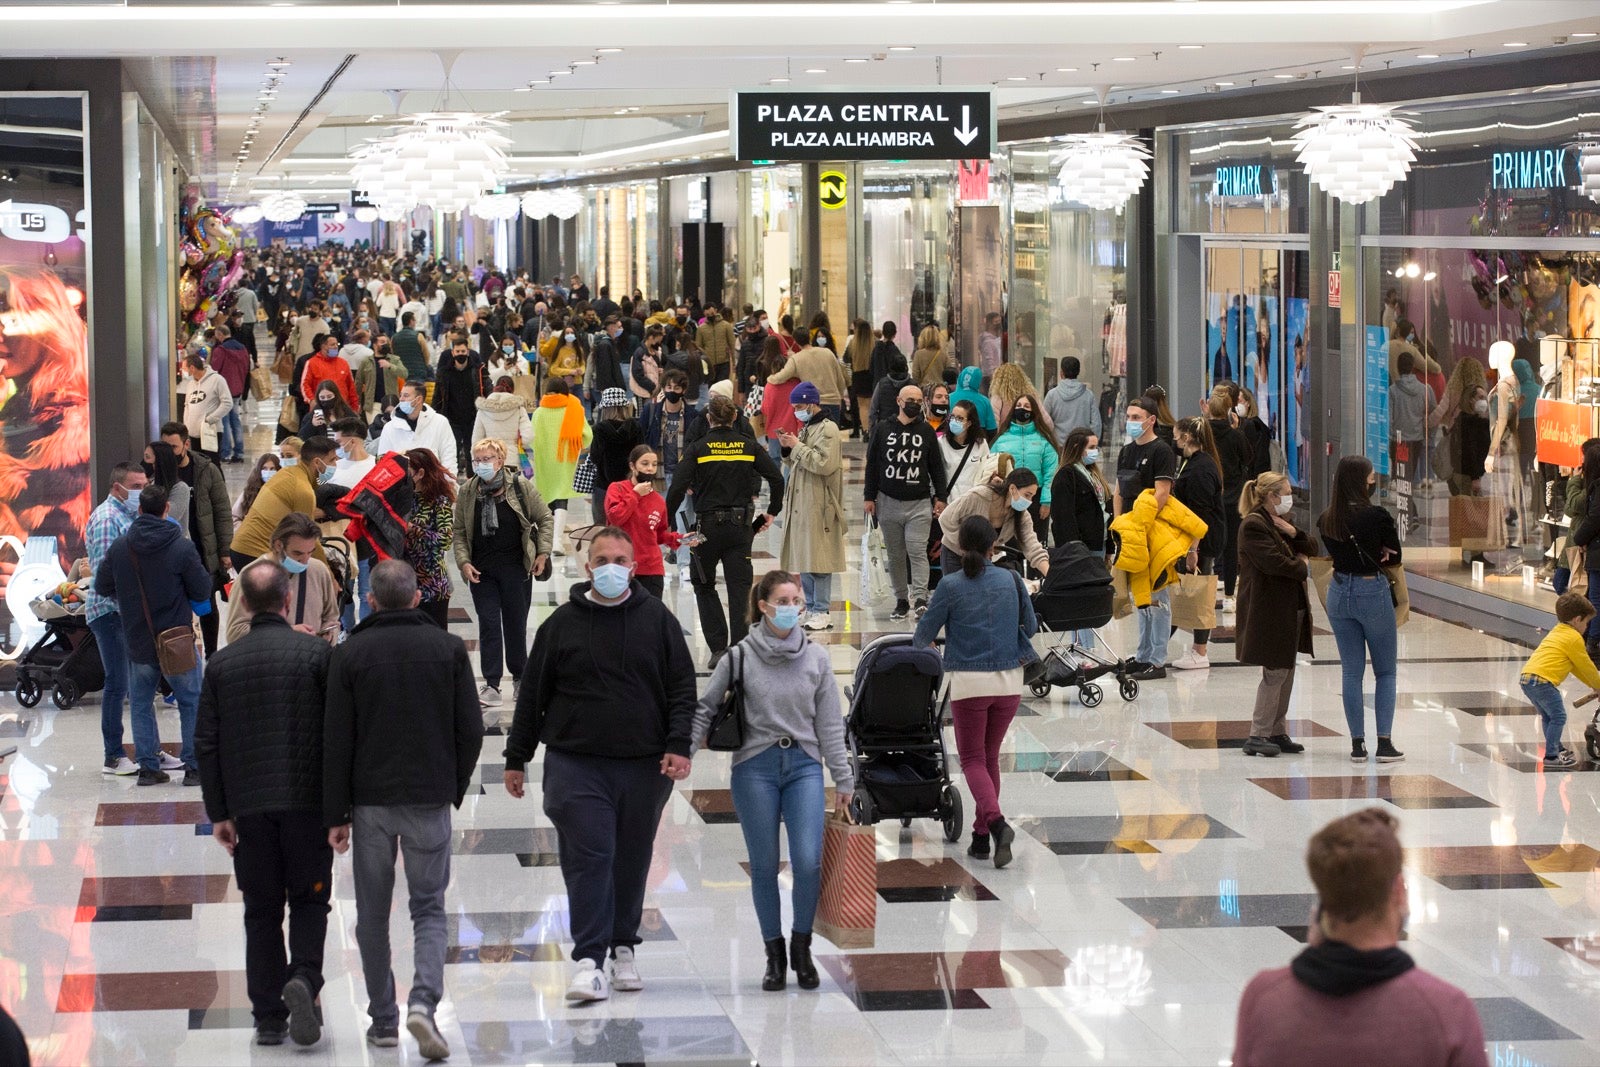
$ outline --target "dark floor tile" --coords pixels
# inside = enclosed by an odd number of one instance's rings
[[[248,1008],[244,971],[163,971],[98,974],[66,974],[62,978],[57,1000],[56,1012],[191,1010],[217,1007]]]
[[[81,884],[78,904],[80,908],[116,906],[141,906],[206,903],[218,903],[229,899],[232,876],[228,874],[195,874],[189,875],[126,876],[120,877],[86,877]]]
[[[544,1018],[508,1021],[464,1022],[460,1024],[467,1055],[474,1064],[540,1064],[690,1062],[708,1067],[748,1067],[756,1060],[731,1021],[724,1016],[684,1017],[612,1018],[578,1016],[570,1018]]]
[[[954,900],[983,901],[998,900],[997,896],[981,884],[966,886],[939,886],[884,888],[878,890],[879,896],[888,904],[946,902]]]
[[[1557,937],[1545,938],[1548,942],[1565,952],[1595,968],[1600,969],[1600,937],[1587,935],[1576,937]]]
[[[1414,810],[1435,810],[1493,808],[1498,806],[1485,798],[1470,796],[1422,797],[1386,797],[1387,802],[1403,809]]]
[[[970,886],[980,884],[975,876],[965,867],[953,858],[944,857],[936,859],[909,858],[879,861],[877,865],[877,884],[879,888],[943,887],[948,886]]]
[[[553,828],[491,828],[460,830],[455,832],[453,850],[456,855],[485,855],[554,852],[557,848],[557,831]]]
[[[193,904],[169,904],[165,905],[136,905],[79,907],[77,921],[104,922],[125,922],[179,920],[189,920],[193,918]]]
[[[470,623],[473,621],[472,617],[465,608],[451,606],[448,612],[448,622],[453,624],[456,623]]]
[[[929,1011],[983,1009],[990,1008],[977,991],[966,989],[932,989],[928,990],[883,991],[860,991],[854,994],[854,999],[859,1009],[864,1012],[893,1011]]]
[[[188,801],[162,801],[149,802],[103,803],[97,807],[95,822],[96,826],[141,826],[193,824],[206,821],[203,802],[198,800]],[[171,785],[156,788],[173,789]],[[192,794],[197,790],[184,791]]]
[[[1545,889],[1556,888],[1557,884],[1530,872],[1502,874],[1457,874],[1431,875],[1432,879],[1453,890],[1499,890],[1522,889]]]
[[[1160,849],[1147,841],[1135,840],[1121,841],[1069,841],[1047,842],[1047,847],[1055,854],[1060,856],[1114,854],[1118,855],[1159,853]]]
[[[1222,749],[1241,748],[1250,735],[1251,725],[1250,720],[1186,720],[1175,721],[1145,722],[1146,726],[1191,749]],[[1338,732],[1312,720],[1304,719],[1290,719],[1287,724],[1288,733],[1293,737],[1316,738],[1341,736]]]
[[[891,952],[817,956],[817,963],[831,974],[846,992],[889,992],[1020,987],[1059,987],[1064,984],[1069,958],[1056,949],[1022,949],[933,952]]]
[[[1511,877],[1560,874],[1589,874],[1600,869],[1600,852],[1585,844],[1547,844],[1530,843],[1515,845],[1474,845],[1413,847],[1405,851],[1407,865],[1425,876],[1439,880],[1447,876],[1476,875]]]
[[[1472,999],[1478,1013],[1486,1042],[1552,1040],[1578,1040],[1580,1035],[1571,1031],[1518,999],[1510,997],[1481,997]]]
[[[1399,806],[1429,807],[1437,805],[1421,804],[1407,805],[1401,801],[1424,801],[1442,798],[1482,800],[1465,790],[1431,775],[1367,773],[1369,774],[1249,778],[1250,782],[1280,798],[1290,800],[1378,799],[1392,802]],[[1483,801],[1473,806],[1494,807],[1491,802]]]
[[[1146,781],[1147,777],[1115,759],[1097,752],[1083,752],[1079,751],[1059,761],[1057,767],[1044,773],[1054,781],[1065,783],[1081,782]]]
[[[1158,897],[1119,897],[1122,903],[1154,926],[1167,928],[1266,927],[1294,926],[1305,922],[1316,899],[1315,894],[1276,894],[1238,895],[1234,887],[1220,887],[1218,893],[1207,895]]]
[[[188,1030],[243,1029],[252,1031],[255,1025],[251,1009],[247,1007],[189,1009],[188,1014]]]

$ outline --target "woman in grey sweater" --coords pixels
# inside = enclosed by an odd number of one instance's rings
[[[749,852],[753,899],[767,953],[763,990],[783,990],[791,963],[801,989],[816,989],[820,980],[810,955],[811,930],[819,895],[825,808],[822,765],[825,761],[835,784],[837,811],[847,813],[854,782],[848,754],[838,691],[827,649],[808,641],[799,623],[806,604],[799,577],[778,569],[767,573],[750,592],[749,635],[720,658],[699,701],[691,734],[699,747],[730,685],[743,678],[746,742],[733,756],[731,791]],[[778,883],[780,822],[787,828],[792,879],[792,933],[786,958]]]

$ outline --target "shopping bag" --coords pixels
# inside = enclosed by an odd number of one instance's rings
[[[1570,577],[1567,591],[1586,595],[1588,590],[1588,572],[1586,560],[1586,550],[1584,546],[1570,545],[1563,552],[1563,564],[1570,569]]]
[[[1324,609],[1327,607],[1328,595],[1334,571],[1333,563],[1330,557],[1320,556],[1308,558],[1308,566],[1310,578],[1318,598]]]
[[[298,433],[300,422],[293,392],[289,391],[285,396],[282,402],[278,419],[278,425],[291,433]]]
[[[866,530],[862,536],[860,562],[860,594],[863,603],[872,603],[886,598],[890,592],[886,567],[886,554],[882,532],[875,519],[870,519]]]
[[[1506,531],[1504,521],[1504,502],[1498,497],[1459,495],[1449,499],[1449,536],[1451,545],[1470,551],[1495,550],[1506,546]]]
[[[581,495],[587,495],[593,492],[597,476],[597,470],[590,453],[585,452],[580,458],[574,472],[572,484],[574,492]]]
[[[259,401],[264,401],[272,396],[276,388],[272,371],[264,367],[254,367],[250,373],[250,392],[252,397]]]
[[[1397,564],[1381,567],[1384,575],[1390,584],[1392,601],[1394,605],[1397,627],[1404,626],[1409,619],[1409,593],[1403,566]]]
[[[874,948],[877,898],[876,833],[873,827],[857,825],[835,815],[830,815],[825,826],[822,858],[820,896],[813,928],[816,933],[842,949]]]
[[[535,479],[535,468],[531,457],[526,448],[519,446],[518,453],[518,465],[521,472],[525,478],[531,480]]]
[[[1113,568],[1112,572],[1113,580],[1113,617],[1119,619],[1127,617],[1133,613],[1134,607],[1131,597],[1128,572]]]
[[[1200,574],[1182,574],[1170,593],[1171,624],[1175,627],[1186,630],[1210,629],[1216,626],[1216,579],[1214,575]]]

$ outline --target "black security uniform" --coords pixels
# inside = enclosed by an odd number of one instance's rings
[[[753,522],[759,513],[750,503],[759,491],[760,478],[768,482],[770,501],[767,513],[776,517],[782,506],[784,485],[782,475],[766,450],[731,427],[713,427],[706,436],[687,447],[676,468],[666,501],[668,515],[675,514],[687,491],[693,490],[698,528],[704,540],[692,549],[691,579],[698,605],[703,635],[713,653],[721,653],[730,645],[730,622],[734,644],[745,638],[748,628],[745,615],[752,578],[751,548],[755,532]],[[719,563],[727,586],[728,620],[724,616],[714,586]]]

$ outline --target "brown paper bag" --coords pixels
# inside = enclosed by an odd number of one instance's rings
[[[1175,586],[1169,586],[1170,592],[1171,624],[1180,629],[1189,630],[1210,629],[1216,625],[1216,576],[1203,574],[1182,574]]]

